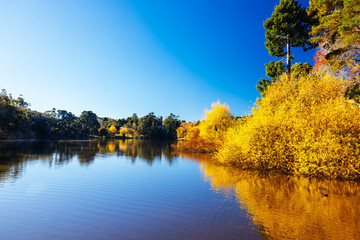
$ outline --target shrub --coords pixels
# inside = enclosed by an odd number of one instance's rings
[[[360,113],[359,106],[345,98],[345,93],[351,82],[342,80],[329,76],[322,76],[311,75],[289,80],[285,77],[270,86],[265,97],[257,101],[257,105],[252,111],[252,116],[244,123],[236,122],[233,127],[228,130],[219,151],[216,156],[220,162],[233,164],[251,168],[279,170],[285,172],[300,174],[339,178],[354,179],[359,178],[360,168],[359,154],[360,140]]]
[[[205,119],[197,125],[193,123],[182,123],[180,127],[177,130],[178,138],[183,138],[183,141],[179,141],[175,148],[180,151],[201,152],[212,153],[217,151],[222,144],[224,140],[225,134],[227,130],[232,124],[234,118],[228,106],[222,103],[221,105],[219,101],[212,104],[212,110],[205,110]]]

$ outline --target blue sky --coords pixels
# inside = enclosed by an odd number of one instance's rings
[[[132,1],[88,0],[0,0],[0,89],[6,89],[16,97],[21,93],[30,104],[31,108],[42,112],[53,108],[66,110],[78,115],[84,110],[91,110],[99,116],[118,118],[131,116],[134,112],[141,116],[151,112],[165,117],[173,113],[188,121],[198,120],[204,115],[204,108],[210,108],[212,102],[219,100],[228,104],[235,116],[240,116],[249,111],[259,94],[255,87],[258,80],[265,77],[265,63],[277,59],[269,56],[264,44],[265,40],[263,22],[270,17],[279,0],[240,1],[184,0],[180,1],[160,0],[136,0]],[[294,49],[295,61],[313,63],[314,50],[303,53],[301,49]],[[308,1],[299,1],[304,6],[308,6]]]

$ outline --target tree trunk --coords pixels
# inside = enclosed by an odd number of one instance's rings
[[[288,35],[287,38],[287,73],[289,80],[290,78],[290,73],[291,65],[290,60],[291,62],[290,57],[290,40]]]

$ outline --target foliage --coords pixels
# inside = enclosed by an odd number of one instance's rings
[[[108,130],[108,131],[111,136],[116,136],[114,135],[118,133],[117,127],[116,129],[115,125],[111,125],[109,129]]]
[[[258,85],[256,86],[257,90],[262,94],[260,95],[264,95],[268,86],[273,82],[274,82],[282,75],[285,70],[285,69],[284,65],[282,61],[278,61],[276,62],[272,61],[268,63],[270,64],[265,64],[266,68],[266,76],[270,77],[271,78],[270,80],[266,79],[262,79],[256,83],[258,83]]]
[[[262,96],[264,96],[268,87],[273,82],[272,80],[264,79],[259,79],[261,80],[257,82],[258,86],[257,84],[256,89],[260,92]]]
[[[156,117],[153,112],[152,112],[147,115],[139,119],[139,124],[137,129],[139,133],[140,134],[144,136],[144,138],[151,138],[162,137],[163,132],[162,125],[162,117]]]
[[[176,130],[180,125],[180,121],[176,115],[170,114],[163,123],[162,117],[156,117],[153,112],[139,119],[135,113],[130,117],[126,119],[123,118],[118,120],[106,117],[102,118],[97,117],[97,115],[91,111],[83,111],[79,118],[73,114],[65,110],[58,110],[54,108],[51,110],[41,113],[29,109],[30,104],[26,102],[21,95],[16,99],[6,92],[6,90],[2,90],[0,94],[0,139],[11,138],[80,138],[92,136],[115,136],[118,132],[124,137],[139,137],[138,128],[141,132],[143,138],[167,138],[172,139],[176,138]]]
[[[112,119],[112,118],[105,117],[103,118],[98,118],[99,124],[100,122],[101,127],[108,129],[113,125],[115,126],[117,130],[123,125],[125,124],[121,124],[121,120]]]
[[[194,124],[196,123],[191,122],[187,123],[184,121],[185,122],[181,122],[180,126],[176,129],[177,134],[177,138],[179,139],[183,139],[187,135],[188,129],[196,125]]]
[[[121,128],[119,132],[119,134],[123,137],[128,137],[130,136],[135,137],[137,134],[135,130],[131,128]]]
[[[177,133],[179,138],[184,136],[184,140],[179,142],[176,148],[183,151],[202,152],[216,152],[221,145],[224,140],[225,134],[228,128],[233,124],[234,118],[229,108],[226,104],[221,104],[218,100],[218,102],[212,104],[212,110],[205,110],[205,119],[198,125],[191,123],[184,123],[178,128]]]
[[[11,95],[12,94],[8,94],[4,88],[0,94],[0,129],[2,137],[4,137],[7,135],[10,137],[28,137],[32,138],[34,135],[33,128],[37,126],[31,118],[30,110],[26,108],[30,105],[25,102],[23,98],[14,99]]]
[[[100,128],[99,131],[99,136],[106,137],[108,135],[108,131],[104,128]]]
[[[266,75],[271,78],[271,80],[263,79],[261,79],[256,87],[259,92],[260,92],[262,96],[264,96],[268,87],[271,84],[277,81],[284,72],[285,70],[284,64],[280,61],[276,62],[272,61],[268,64],[265,64],[266,68]],[[291,75],[294,77],[298,77],[301,75],[305,75],[309,74],[312,70],[312,66],[308,63],[302,63],[296,62],[291,68]]]
[[[211,150],[216,151],[220,147],[224,139],[225,134],[227,129],[232,125],[234,117],[233,116],[230,109],[226,104],[222,104],[218,101],[212,104],[212,110],[205,110],[205,114],[206,116],[204,120],[200,123],[199,127],[200,131],[199,135],[207,142],[211,145]]]
[[[187,152],[208,153],[212,152],[211,144],[206,141],[205,139],[200,136],[200,130],[199,125],[194,125],[196,124],[189,122],[191,123],[182,123],[180,127],[177,129],[178,137],[179,138],[184,137],[177,144],[176,146],[173,146],[176,150],[181,151]]]
[[[358,0],[311,0],[308,12],[312,16],[318,21],[312,28],[311,34],[313,35],[312,42],[316,42],[320,45],[318,57],[320,56],[318,64],[327,64],[331,69],[339,74],[345,75],[349,77],[353,77],[360,81],[360,70],[359,66],[360,58],[360,5]]]
[[[316,45],[309,41],[310,37],[311,20],[308,16],[305,8],[301,7],[297,0],[281,0],[278,6],[276,6],[271,18],[268,18],[264,23],[264,27],[266,31],[265,35],[266,39],[265,45],[271,56],[282,57],[287,55],[287,73],[290,74],[290,62],[291,58],[290,51],[290,47],[301,47],[306,50],[314,47]],[[286,52],[284,49],[286,46]]]
[[[80,116],[79,118],[83,129],[85,134],[92,135],[97,135],[98,131],[99,127],[100,129],[100,124],[97,119],[97,115],[91,111],[83,111]]]
[[[221,162],[238,165],[245,167],[276,170],[290,173],[320,176],[335,178],[357,179],[360,175],[360,162],[358,161],[360,154],[360,111],[358,106],[347,100],[345,93],[351,81],[342,81],[332,76],[323,76],[309,75],[290,80],[285,77],[270,86],[265,97],[257,102],[257,107],[253,109],[252,117],[243,124],[237,122],[227,133],[224,143],[216,156]]]
[[[126,120],[126,127],[128,128],[132,128],[136,130],[137,130],[138,122],[139,124],[139,119],[136,113],[133,113],[132,117],[128,117]]]
[[[307,75],[311,73],[312,71],[312,67],[308,62],[304,63],[296,62],[291,68],[291,72],[292,76],[297,77],[304,75]]]
[[[171,113],[164,121],[163,123],[165,132],[167,136],[167,138],[172,139],[176,139],[177,135],[177,128],[179,128],[181,121],[179,120],[179,116],[177,116]]]

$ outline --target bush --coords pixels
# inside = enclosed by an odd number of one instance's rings
[[[212,104],[212,110],[205,110],[205,119],[197,125],[193,123],[182,123],[180,127],[177,130],[177,134],[178,138],[183,138],[185,140],[178,142],[176,149],[182,151],[199,152],[203,152],[212,153],[217,151],[223,143],[227,129],[233,124],[234,118],[228,106],[222,103],[221,105],[219,101]]]
[[[350,86],[351,82],[342,80],[329,76],[322,76],[310,75],[288,80],[285,76],[269,87],[265,97],[257,101],[257,105],[252,111],[252,116],[245,123],[238,121],[227,132],[219,151],[216,156],[220,162],[251,168],[276,170],[289,173],[311,175],[335,178],[358,179],[360,175],[360,150],[360,113],[359,106],[348,100],[345,96],[346,89]]]

